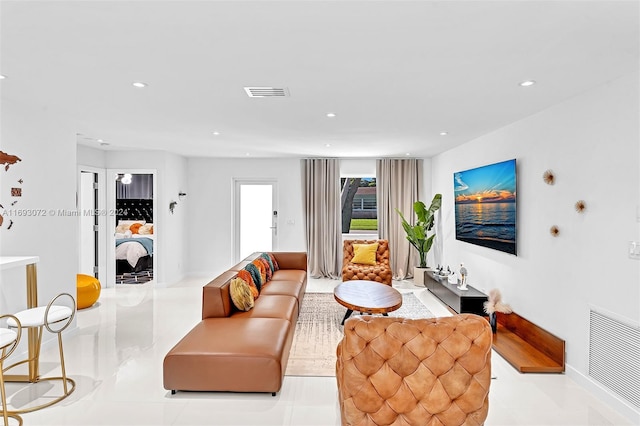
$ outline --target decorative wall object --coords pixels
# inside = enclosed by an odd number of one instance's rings
[[[550,229],[550,233],[553,237],[557,237],[558,236],[560,231],[558,227],[555,225],[553,225]]]
[[[454,174],[456,239],[462,241],[506,252],[516,255],[516,159],[505,161],[459,172]]]
[[[586,204],[584,200],[578,200],[575,204],[575,210],[579,213],[583,213],[586,209]]]
[[[555,176],[553,171],[549,169],[544,172],[543,177],[544,182],[550,185],[553,185],[555,182]]]

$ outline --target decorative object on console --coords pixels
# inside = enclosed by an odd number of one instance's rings
[[[543,177],[544,182],[548,184],[549,185],[554,185],[555,181],[555,176],[553,171],[549,169],[544,172]]]
[[[575,210],[579,213],[583,213],[586,209],[586,202],[583,200],[578,200],[575,204]]]
[[[512,159],[498,163],[454,173],[455,209],[456,239],[465,242],[517,255],[516,244],[516,222],[517,218],[516,209],[516,160]]]
[[[554,225],[550,228],[550,232],[553,237],[557,237],[559,235],[560,231],[558,227],[559,226]]]
[[[396,211],[400,216],[402,221],[402,225],[406,233],[406,237],[409,242],[419,252],[420,263],[419,267],[414,269],[414,283],[424,285],[424,270],[427,268],[426,257],[432,246],[435,236],[435,232],[428,236],[429,231],[434,227],[435,212],[440,209],[442,202],[442,194],[436,193],[433,198],[428,210],[422,201],[418,201],[414,203],[413,208],[414,212],[417,217],[417,222],[413,226],[409,224],[401,212],[396,207]]]
[[[496,311],[504,314],[509,314],[513,312],[511,306],[503,302],[502,303],[502,299],[501,292],[497,289],[493,289],[489,291],[488,300],[484,304],[484,310],[489,316],[490,320],[489,320],[493,333],[495,334],[497,330],[497,324]]]
[[[460,284],[457,289],[463,290],[467,290],[467,279],[468,273],[467,268],[463,266],[465,265],[462,262],[460,265]]]

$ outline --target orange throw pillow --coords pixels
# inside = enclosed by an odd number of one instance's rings
[[[243,270],[237,272],[237,277],[245,281],[249,286],[253,295],[254,299],[257,299],[259,296],[259,292],[257,287],[249,271],[243,269]]]
[[[129,229],[132,233],[133,234],[138,234],[139,228],[144,225],[140,223],[135,223],[131,225],[130,225]]]

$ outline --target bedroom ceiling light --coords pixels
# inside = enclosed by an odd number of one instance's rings
[[[327,143],[326,142],[325,147],[329,148],[327,147],[331,147],[331,144]]]
[[[0,74],[0,80],[1,80],[8,78],[4,75]]]
[[[441,136],[447,136],[448,134],[448,132],[447,131],[443,131],[438,134]]]
[[[133,86],[139,88],[143,88],[147,87],[147,84],[143,82],[137,82],[139,81],[131,83]]]
[[[214,136],[218,136],[221,134],[217,131],[214,131],[213,134]]]
[[[535,80],[526,80],[521,82],[518,84],[522,87],[529,87],[535,84],[536,84]]]
[[[332,118],[336,117],[336,114],[331,112],[330,112],[326,114],[327,117]]]

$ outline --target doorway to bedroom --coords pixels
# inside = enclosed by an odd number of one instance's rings
[[[156,186],[155,171],[133,170],[108,170],[108,177],[110,190],[107,195],[112,202],[113,208],[109,217],[109,229],[113,229],[113,239],[109,244],[111,257],[107,260],[109,269],[109,283],[113,285],[142,284],[152,282],[157,274],[156,256],[157,248],[157,232],[155,208],[155,200]]]

